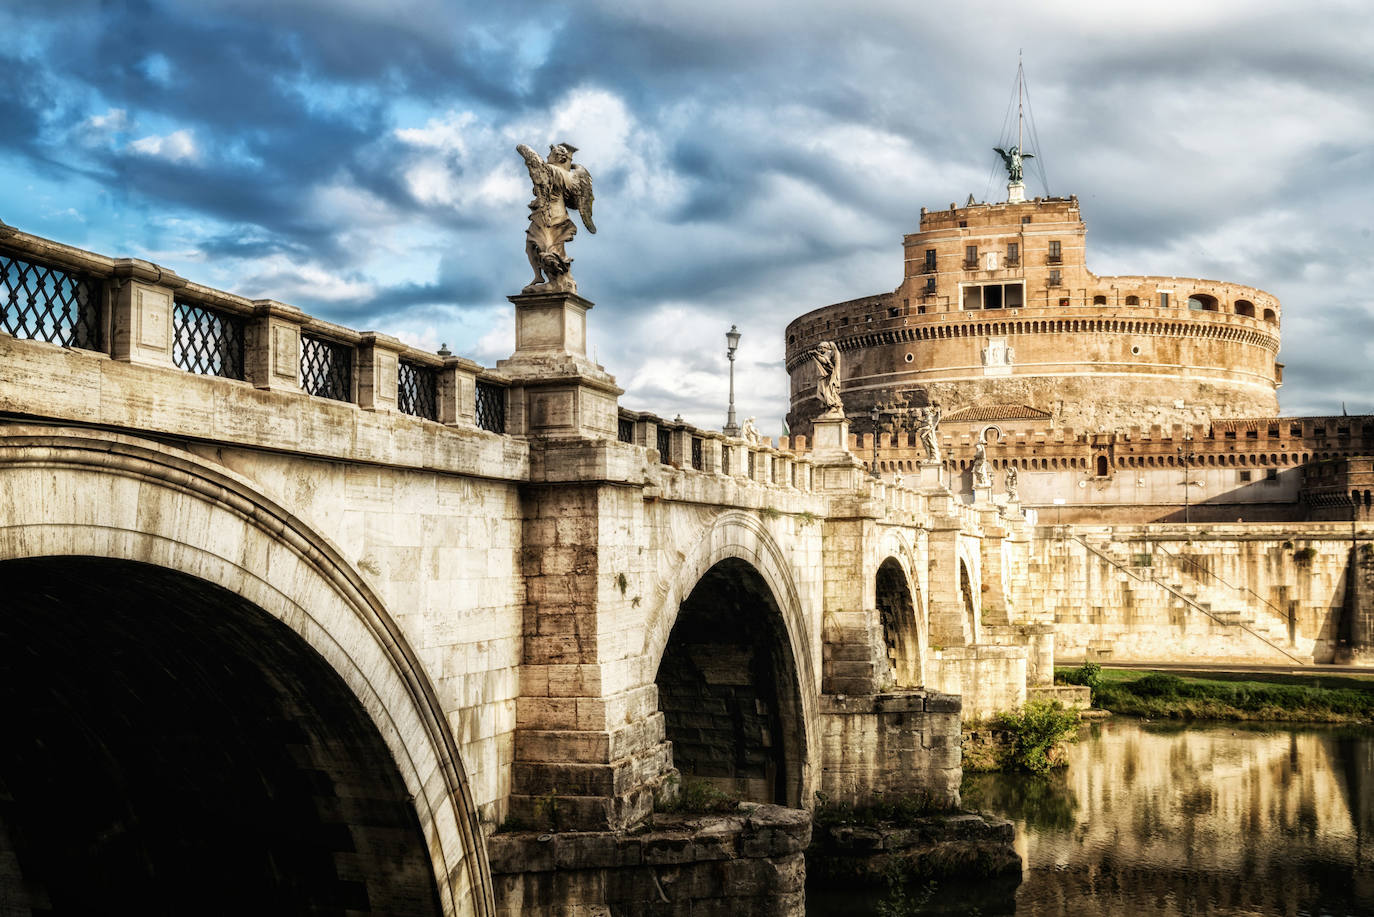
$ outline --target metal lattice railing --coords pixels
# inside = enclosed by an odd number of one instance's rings
[[[703,469],[703,443],[701,438],[697,437],[692,437],[691,442],[691,462],[692,468],[699,471]]]
[[[660,455],[660,462],[667,465],[670,461],[670,431],[660,425],[657,430],[656,444]]]
[[[731,456],[732,450],[728,445],[722,449],[721,458],[721,472],[726,475],[731,475]]]
[[[302,388],[311,395],[343,401],[352,401],[352,373],[353,351],[348,346],[310,335],[302,334],[300,368]]]
[[[101,284],[97,279],[72,271],[26,261],[0,254],[0,329],[18,338],[30,339],[89,349],[100,349],[100,301]]]
[[[398,409],[404,413],[432,420],[437,420],[437,374],[433,369],[405,361],[400,361],[398,367]]]
[[[476,400],[475,409],[477,425],[481,429],[499,433],[505,433],[506,422],[505,413],[505,388],[495,384],[478,380],[476,384]]]
[[[618,420],[618,438],[620,442],[627,443],[633,443],[634,435],[634,423],[631,419],[620,417]]]
[[[194,373],[240,380],[245,379],[244,344],[246,321],[244,317],[188,303],[175,302],[173,312],[173,361],[179,368]]]
[[[756,476],[756,457],[754,452],[750,451],[747,454],[747,475],[752,481]]]

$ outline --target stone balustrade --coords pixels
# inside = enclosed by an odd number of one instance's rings
[[[356,404],[362,410],[404,413],[439,423],[505,433],[507,376],[450,353],[432,354],[375,331],[357,331],[308,315],[297,307],[269,299],[254,300],[192,282],[148,260],[110,258],[34,236],[0,224],[0,292],[7,303],[0,315],[0,333],[103,353],[118,361],[238,380],[258,389],[294,393]]]

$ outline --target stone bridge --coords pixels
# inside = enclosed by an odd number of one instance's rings
[[[877,792],[958,798],[960,709],[1013,707],[1053,664],[1050,627],[1032,622],[1024,595],[1029,538],[1017,506],[958,501],[932,476],[907,488],[865,478],[841,423],[812,444],[747,442],[620,408],[614,379],[585,356],[587,301],[571,295],[516,297],[517,351],[494,369],[317,320],[288,305],[211,290],[144,261],[108,258],[0,227],[0,616],[0,682],[12,724],[0,762],[0,876],[0,889],[28,910],[100,910],[123,898],[175,910],[182,894],[232,907],[461,914],[519,910],[509,865],[493,871],[487,850],[499,828],[526,825],[616,833],[640,824],[680,780],[699,779],[753,801],[809,808],[818,792],[859,803]]]

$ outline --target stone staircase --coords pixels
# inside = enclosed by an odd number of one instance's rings
[[[1220,630],[1217,642],[1235,647],[1241,656],[1259,656],[1254,660],[1307,664],[1313,660],[1303,657],[1290,645],[1287,615],[1250,590],[1237,587],[1194,566],[1187,560],[1156,544],[1147,564],[1138,563],[1140,555],[1129,554],[1129,546],[1115,542],[1107,534],[1075,533],[1069,536],[1089,552],[1115,569],[1117,580],[1125,596],[1137,595],[1142,604],[1159,601],[1161,591],[1167,595],[1169,604],[1202,614]],[[1110,640],[1087,645],[1088,654],[1110,659],[1115,645]],[[1216,655],[1225,657],[1233,654],[1224,652]]]

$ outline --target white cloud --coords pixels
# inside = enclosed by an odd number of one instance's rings
[[[137,154],[165,159],[174,162],[194,161],[199,159],[200,153],[191,130],[182,129],[166,135],[151,135],[130,142],[129,149]]]

